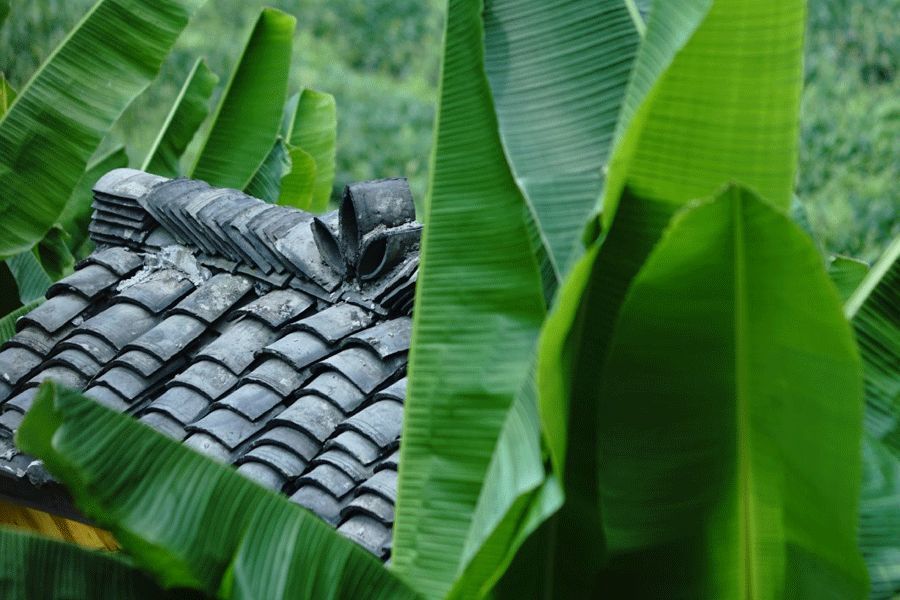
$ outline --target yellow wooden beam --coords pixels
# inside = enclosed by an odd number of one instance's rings
[[[13,504],[0,500],[0,525],[22,530],[52,538],[77,544],[90,549],[116,550],[120,547],[108,531],[38,510]]]

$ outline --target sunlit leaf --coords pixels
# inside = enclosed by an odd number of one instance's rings
[[[308,211],[313,211],[313,194],[316,178],[316,163],[314,158],[300,147],[294,147],[288,152],[291,165],[289,172],[281,178],[281,192],[277,203],[291,206]]]
[[[269,153],[279,129],[286,95],[291,56],[292,40],[296,20],[293,16],[267,7],[261,13],[245,46],[240,60],[227,85],[214,115],[212,126],[194,165],[191,176],[219,187],[245,188]]]
[[[314,159],[315,167],[311,202],[307,209],[313,212],[323,212],[327,207],[331,195],[335,169],[335,164],[337,121],[335,99],[329,94],[305,88],[300,94],[290,128],[289,145],[301,149]],[[278,203],[299,206],[290,196],[300,185],[303,178],[308,177],[308,172],[299,172],[295,180],[288,184],[287,192],[283,194]],[[303,168],[302,162],[298,167]]]
[[[838,300],[813,243],[785,216],[742,188],[729,188],[715,201],[698,205],[677,216],[636,277],[621,308],[605,363],[596,365],[598,418],[597,479],[606,557],[597,588],[635,598],[677,597],[810,598],[859,598],[866,588],[865,570],[856,547],[856,512],[860,477],[859,454],[862,419],[862,390],[859,360]]]
[[[441,597],[450,589],[460,565],[475,510],[492,455],[514,399],[529,376],[533,350],[544,311],[542,285],[524,220],[525,204],[504,157],[483,64],[481,6],[478,0],[452,0],[449,5],[440,99],[429,195],[426,201],[425,229],[418,282],[412,348],[410,354],[410,391],[405,414],[393,561],[398,572],[430,597]]]

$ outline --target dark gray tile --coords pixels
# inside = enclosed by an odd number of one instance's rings
[[[308,295],[296,290],[284,289],[273,291],[234,311],[234,315],[248,315],[265,322],[274,329],[279,329],[288,322],[294,320],[307,311],[314,305],[314,299]]]
[[[55,283],[48,290],[47,294],[48,298],[65,293],[75,293],[88,300],[92,300],[102,293],[112,288],[119,280],[119,275],[107,268],[99,264],[89,264]]]
[[[365,482],[359,486],[359,493],[369,492],[379,495],[392,503],[396,503],[397,483],[397,472],[389,469],[384,469],[377,472]]]
[[[277,426],[263,432],[249,444],[249,449],[265,445],[275,445],[291,451],[308,463],[319,451],[322,446],[315,438],[299,430],[285,426]]]
[[[172,439],[179,441],[183,440],[186,435],[183,425],[173,418],[161,412],[154,411],[145,414],[140,417],[139,421]]]
[[[267,387],[252,383],[246,383],[239,386],[218,401],[217,404],[231,409],[249,419],[255,421],[282,402],[282,397]]]
[[[130,404],[134,403],[151,386],[152,381],[127,368],[117,366],[108,370],[95,379],[91,385],[104,385],[115,391]]]
[[[56,354],[46,362],[46,366],[60,365],[69,367],[79,372],[83,375],[88,378],[95,376],[100,370],[102,366],[93,356],[82,350],[74,348],[67,348]]]
[[[128,402],[113,390],[105,386],[90,386],[82,394],[113,410],[120,412],[126,411],[131,406]]]
[[[168,415],[183,424],[191,423],[210,406],[210,400],[199,392],[193,389],[178,385],[170,387],[144,409],[144,413],[158,412]]]
[[[252,289],[252,282],[244,277],[225,273],[221,273],[212,277],[176,305],[170,312],[187,314],[197,318],[208,324],[212,323],[220,318],[245,296]]]
[[[185,427],[188,432],[203,432],[215,438],[231,451],[238,446],[246,441],[263,426],[232,411],[224,409],[213,410],[197,421]]]
[[[205,358],[223,365],[237,375],[241,374],[253,361],[257,351],[276,338],[276,334],[267,324],[251,319],[243,319],[227,326],[221,336],[200,349],[197,358]]]
[[[348,494],[355,486],[354,480],[338,468],[328,464],[321,464],[316,466],[303,475],[298,479],[298,483],[302,485],[314,485],[328,492],[336,498],[341,498]]]
[[[400,434],[402,429],[403,411],[403,405],[393,400],[381,400],[365,408],[340,424],[338,428],[339,431],[352,430],[368,438],[381,448],[388,448]]]
[[[372,475],[372,470],[358,460],[355,456],[339,448],[331,448],[317,455],[311,463],[312,467],[322,464],[328,464],[340,470],[357,484],[365,480]]]
[[[160,314],[193,290],[194,286],[184,273],[176,269],[164,268],[155,271],[136,282],[121,288],[114,302],[132,302],[144,308],[154,314]]]
[[[333,369],[343,374],[361,390],[367,394],[371,393],[382,384],[398,373],[405,364],[405,356],[397,355],[383,360],[375,353],[367,348],[359,347],[350,347],[315,364],[312,368],[314,373],[319,373],[329,369]]]
[[[159,318],[143,307],[135,304],[125,303],[116,303],[84,322],[74,333],[92,333],[117,349],[121,349],[128,343],[149,330],[159,322]]]
[[[150,354],[165,363],[183,352],[206,331],[206,325],[201,321],[193,317],[182,314],[176,314],[167,317],[151,329],[126,345],[123,350],[137,349]]]
[[[202,360],[194,363],[183,372],[175,377],[173,381],[196,390],[207,396],[211,400],[215,400],[233,387],[239,379],[227,369],[219,364],[206,360]]]
[[[370,325],[374,320],[373,314],[353,304],[341,303],[330,307],[290,325],[288,329],[296,331],[308,331],[314,333],[330,344],[336,344],[348,336],[364,329]]]
[[[357,514],[352,516],[337,528],[337,532],[356,542],[379,558],[384,558],[383,546],[391,539],[391,529],[380,521],[365,514]]]
[[[175,366],[173,362],[168,363],[139,349],[125,351],[114,359],[109,366],[120,365],[130,369],[146,377],[150,377],[156,374],[161,374]]]
[[[409,350],[412,325],[412,319],[408,317],[399,317],[391,320],[384,321],[364,330],[347,337],[343,343],[344,346],[353,345],[362,345],[374,351],[383,359]]]
[[[289,396],[301,386],[308,377],[308,373],[298,371],[288,363],[276,358],[268,358],[244,377],[246,380],[260,383],[272,389],[283,397]]]
[[[46,356],[53,350],[57,343],[71,331],[71,327],[66,327],[57,331],[53,334],[49,334],[43,330],[33,325],[27,325],[18,332],[18,333],[6,342],[5,347],[19,347],[28,349],[42,356]]]
[[[270,344],[261,350],[261,354],[274,356],[292,365],[295,369],[300,370],[331,353],[330,346],[313,334],[303,331],[298,331],[287,335]]]
[[[281,473],[267,465],[259,462],[253,461],[242,463],[238,466],[237,472],[262,486],[273,490],[279,492],[287,480]]]
[[[44,368],[28,380],[28,383],[36,385],[48,380],[52,380],[60,385],[77,390],[83,389],[88,379],[86,376],[71,368],[59,365]]]
[[[273,419],[273,425],[284,425],[306,432],[321,443],[328,439],[335,430],[338,424],[343,420],[344,416],[339,409],[329,402],[319,397],[310,395],[299,398],[288,408]]]
[[[335,371],[327,371],[312,378],[298,393],[298,397],[309,394],[315,394],[327,399],[340,408],[344,414],[351,414],[361,405],[366,398],[365,394],[343,375]]]
[[[15,346],[4,348],[0,353],[0,380],[11,386],[14,386],[24,379],[27,375],[40,365],[43,359],[41,355],[36,353],[30,349]]]
[[[254,461],[263,463],[279,472],[283,477],[283,481],[294,478],[300,475],[306,467],[306,462],[295,454],[280,447],[269,445],[263,445],[252,449],[240,457],[239,461],[242,463],[248,461]]]
[[[294,494],[290,496],[291,500],[308,509],[328,523],[336,527],[340,521],[340,513],[344,504],[339,500],[331,495],[327,492],[315,486],[309,485],[300,488]]]
[[[315,243],[312,230],[308,222],[301,222],[276,241],[275,248],[285,265],[292,271],[311,280],[329,292],[334,290],[342,283],[343,278],[324,262],[320,255]]]
[[[381,448],[369,439],[352,430],[339,432],[325,443],[324,447],[327,449],[334,448],[339,448],[351,454],[364,465],[370,465],[376,462],[381,456]]]
[[[19,328],[29,324],[39,327],[51,335],[59,331],[71,323],[89,305],[89,301],[81,296],[74,294],[66,293],[55,296],[20,318],[17,324]]]
[[[228,448],[217,439],[205,433],[194,433],[188,436],[184,443],[185,446],[202,454],[216,461],[226,463],[229,461],[230,453]]]
[[[355,515],[365,515],[378,521],[384,525],[389,526],[393,524],[394,516],[394,505],[382,497],[374,494],[366,494],[355,497],[342,511],[342,518],[346,520]]]
[[[393,383],[375,394],[374,400],[387,399],[392,399],[402,403],[405,402],[407,391],[407,378],[405,377]]]
[[[58,349],[63,350],[69,348],[73,348],[81,350],[91,355],[99,364],[105,364],[112,360],[118,351],[116,347],[107,341],[95,334],[88,332],[77,333],[67,338],[59,343]]]

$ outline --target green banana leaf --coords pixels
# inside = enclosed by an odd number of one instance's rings
[[[8,110],[14,101],[17,95],[15,90],[7,81],[4,74],[0,71],[0,117],[2,117]],[[0,11],[2,11],[2,7],[0,7]],[[0,19],[0,23],[2,23],[2,19]]]
[[[866,430],[877,439],[883,441],[894,454],[900,460],[900,375],[897,370],[900,363],[900,280],[900,238],[896,238],[845,304],[845,314],[853,322],[860,351],[864,359],[866,382]]]
[[[29,304],[40,298],[43,298],[53,280],[45,270],[36,253],[36,249],[32,249],[13,256],[5,261],[15,280],[20,300],[23,304]]]
[[[281,193],[282,179],[283,175],[292,169],[291,157],[283,139],[279,135],[269,153],[244,190],[247,194],[271,203],[277,202]]]
[[[812,242],[787,217],[745,189],[732,186],[712,202],[697,204],[677,216],[632,283],[614,329],[606,362],[596,366],[600,386],[597,401],[599,503],[607,562],[599,580],[603,589],[632,597],[859,598],[866,589],[866,573],[856,547],[856,514],[860,480],[859,457],[862,416],[862,390],[859,359],[838,298]]]
[[[655,3],[625,103],[602,205],[604,225],[610,224],[618,197],[626,183],[637,195],[679,203],[711,194],[727,181],[738,181],[751,186],[772,203],[785,209],[790,205],[796,162],[799,99],[802,86],[802,45],[806,3],[801,0],[721,0],[709,7],[709,0],[686,0]],[[699,18],[703,23],[688,37]]]
[[[44,270],[52,281],[56,281],[74,272],[75,259],[69,247],[70,241],[68,233],[59,225],[55,223],[35,248],[36,254]]]
[[[128,156],[124,145],[117,145],[91,162],[77,183],[58,221],[69,237],[68,245],[77,260],[86,256],[82,249],[89,240],[87,229],[91,219],[93,195],[92,188],[102,175],[114,169],[128,166]]]
[[[448,11],[440,97],[428,197],[410,357],[409,397],[405,415],[393,554],[394,568],[428,597],[444,597],[457,576],[484,479],[512,403],[528,377],[537,335],[544,313],[542,284],[524,220],[526,207],[505,159],[483,64],[481,2],[477,0],[451,0]]]
[[[239,63],[227,85],[215,113],[212,126],[194,165],[191,176],[216,186],[244,189],[270,152],[279,130],[287,89],[292,47],[292,40],[296,19],[292,16],[274,9],[268,8],[262,10],[244,49]]]
[[[293,206],[302,210],[313,211],[313,198],[314,188],[317,176],[317,167],[315,159],[301,147],[294,147],[289,150],[288,155],[291,164],[290,171],[283,176],[280,183],[281,191],[278,200],[279,204]]]
[[[93,599],[97,598],[126,599],[190,598],[199,596],[186,590],[165,592],[151,578],[136,569],[125,559],[115,554],[89,551],[74,545],[10,530],[0,529],[0,596],[6,600],[25,600],[41,598]]]
[[[26,85],[0,122],[0,259],[30,249],[56,221],[99,143],[131,101],[145,89],[157,73],[164,58],[202,0],[100,0],[62,42]]]
[[[573,415],[578,408],[569,408],[571,368],[564,351],[580,333],[574,329],[583,291],[589,286],[589,278],[607,278],[604,287],[622,294],[666,222],[666,217],[691,200],[708,195],[733,179],[755,188],[779,192],[773,201],[780,205],[789,202],[795,162],[796,138],[784,136],[785,127],[796,134],[800,77],[801,45],[786,33],[803,27],[802,0],[723,0],[710,10],[710,0],[681,0],[677,2],[655,1],[622,109],[603,197],[603,231],[610,236],[620,198],[631,198],[636,203],[625,222],[640,246],[630,258],[626,239],[623,248],[614,250],[604,272],[593,264],[606,241],[599,237],[560,288],[560,299],[542,332],[538,372],[542,423],[556,470],[565,471],[566,422],[584,422]],[[705,124],[694,137],[688,129],[701,116],[717,124],[727,147],[721,147]],[[605,322],[615,318],[618,307],[615,301],[601,306],[607,317],[595,317]],[[726,56],[734,58],[733,65],[711,70],[706,59],[716,62]],[[691,159],[690,165],[664,165],[671,155]],[[751,102],[762,102],[766,111],[747,117]],[[771,60],[762,66],[757,64],[762,46]],[[684,167],[691,176],[680,180],[675,172]],[[765,139],[767,144],[741,142]],[[743,114],[745,121],[733,120]],[[646,147],[646,156],[637,151]],[[652,165],[658,158],[661,168]],[[606,348],[591,350],[604,353]]]
[[[860,500],[859,546],[867,566],[871,584],[870,597],[874,600],[887,600],[896,598],[900,590],[900,517],[900,460],[881,442],[867,433],[864,438],[862,466],[863,470],[863,482]]]
[[[601,190],[604,169],[640,37],[624,0],[567,0],[562,2],[486,0],[484,15],[484,63],[495,105],[501,138],[513,173],[533,213],[557,277],[565,273],[576,253],[583,228]]]
[[[462,566],[449,597],[454,598],[472,598],[488,596],[514,558],[526,538],[561,506],[563,499],[561,487],[555,478],[546,476],[541,446],[539,420],[533,378],[527,378],[525,391],[517,395],[508,413],[489,467],[473,516],[463,555]],[[531,589],[531,596],[538,597],[536,590]]]
[[[854,292],[865,277],[869,270],[869,265],[863,261],[839,255],[834,255],[829,257],[827,265],[828,272],[842,299],[846,301]]]
[[[0,27],[7,17],[10,11],[10,0],[0,0]]]
[[[18,318],[26,314],[44,302],[44,298],[42,297],[34,301],[18,308],[0,318],[0,344],[4,343],[15,335],[15,324]]]
[[[303,162],[298,162],[296,180],[287,184],[278,203],[296,206],[314,212],[323,212],[327,207],[331,194],[335,171],[337,120],[335,99],[329,94],[305,88],[299,96],[290,126],[289,145],[293,148],[299,148],[313,158],[315,164],[314,179],[311,197],[308,205],[301,205],[301,200],[291,195],[296,191],[306,189],[302,182],[309,177],[308,171],[300,170],[305,166]]]
[[[864,366],[866,408],[865,413],[865,443],[863,449],[863,485],[860,508],[859,545],[867,564],[871,583],[871,597],[877,599],[894,598],[900,591],[900,483],[900,366],[900,242],[899,237],[889,247],[845,304],[845,313],[852,321]]]
[[[357,597],[364,591],[372,598],[411,598],[415,595],[371,554],[339,534],[315,516],[280,495],[260,487],[230,469],[196,453],[127,416],[111,411],[73,391],[58,389],[52,382],[45,382],[17,434],[17,445],[24,451],[42,459],[50,472],[67,486],[82,513],[110,531],[139,566],[156,575],[165,587],[186,587],[222,597],[284,598]]]
[[[159,175],[172,178],[181,176],[180,161],[182,156],[201,125],[209,113],[209,102],[218,81],[218,76],[210,70],[204,59],[200,58],[195,62],[184,83],[157,137],[147,155],[141,169]]]

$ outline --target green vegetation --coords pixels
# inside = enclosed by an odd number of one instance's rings
[[[897,525],[900,473],[900,345],[898,256],[892,176],[896,169],[891,113],[877,122],[878,181],[861,191],[880,212],[826,223],[871,165],[865,143],[844,157],[815,154],[818,166],[794,203],[799,152],[801,177],[811,146],[834,151],[824,120],[802,126],[804,0],[655,0],[651,10],[630,0],[450,0],[418,280],[392,557],[387,569],[305,511],[124,417],[46,382],[16,441],[68,486],[83,512],[114,532],[132,561],[162,584],[222,597],[428,597],[841,598],[890,598],[900,591]],[[291,16],[264,9],[210,119],[192,144],[156,144],[197,156],[197,175],[270,194],[292,152],[308,179],[286,186],[315,196],[335,110],[316,93],[285,103]],[[328,68],[311,41],[321,34],[359,77],[350,120],[405,122],[427,144],[414,119],[377,95],[382,82],[415,81],[434,66],[416,47],[386,44],[384,54],[367,52],[373,32],[391,32],[403,40],[430,39],[434,7],[417,4],[410,17],[391,3],[340,3],[305,9],[298,63]],[[809,84],[841,89],[832,78],[843,60],[859,60],[858,78],[880,95],[881,86],[896,86],[890,36],[872,35],[865,45],[807,68]],[[67,255],[55,232],[16,255],[8,268],[20,273],[37,261],[36,285],[66,269]],[[882,257],[870,268],[828,254],[848,249],[835,233],[840,227],[879,228],[878,234],[852,238],[863,257]],[[858,26],[851,4],[814,5],[811,22]],[[359,162],[384,168],[407,144],[380,153],[377,136],[365,136]],[[71,163],[53,201],[62,206],[83,177]],[[106,145],[123,138],[149,92],[119,122]],[[0,248],[20,249],[23,232],[0,230]],[[16,558],[41,542],[2,537]],[[191,56],[175,89],[191,90],[197,62]],[[20,138],[36,124],[9,118],[0,122],[0,140],[11,122]],[[181,105],[172,93],[159,123],[175,123]],[[336,92],[339,124],[345,116],[340,89],[322,78],[314,84]],[[34,552],[58,561],[72,549],[44,546]],[[791,210],[801,215],[820,243],[788,218]],[[54,222],[18,219],[42,234]],[[94,151],[77,147],[82,173]],[[254,87],[270,91],[277,103],[262,102]],[[357,168],[351,151],[337,174]],[[429,100],[435,81],[418,79]],[[828,44],[813,31],[808,47]],[[105,0],[143,8],[141,0]],[[315,127],[297,132],[310,113]],[[409,18],[414,31],[395,31]],[[27,143],[9,144],[27,155]]]

